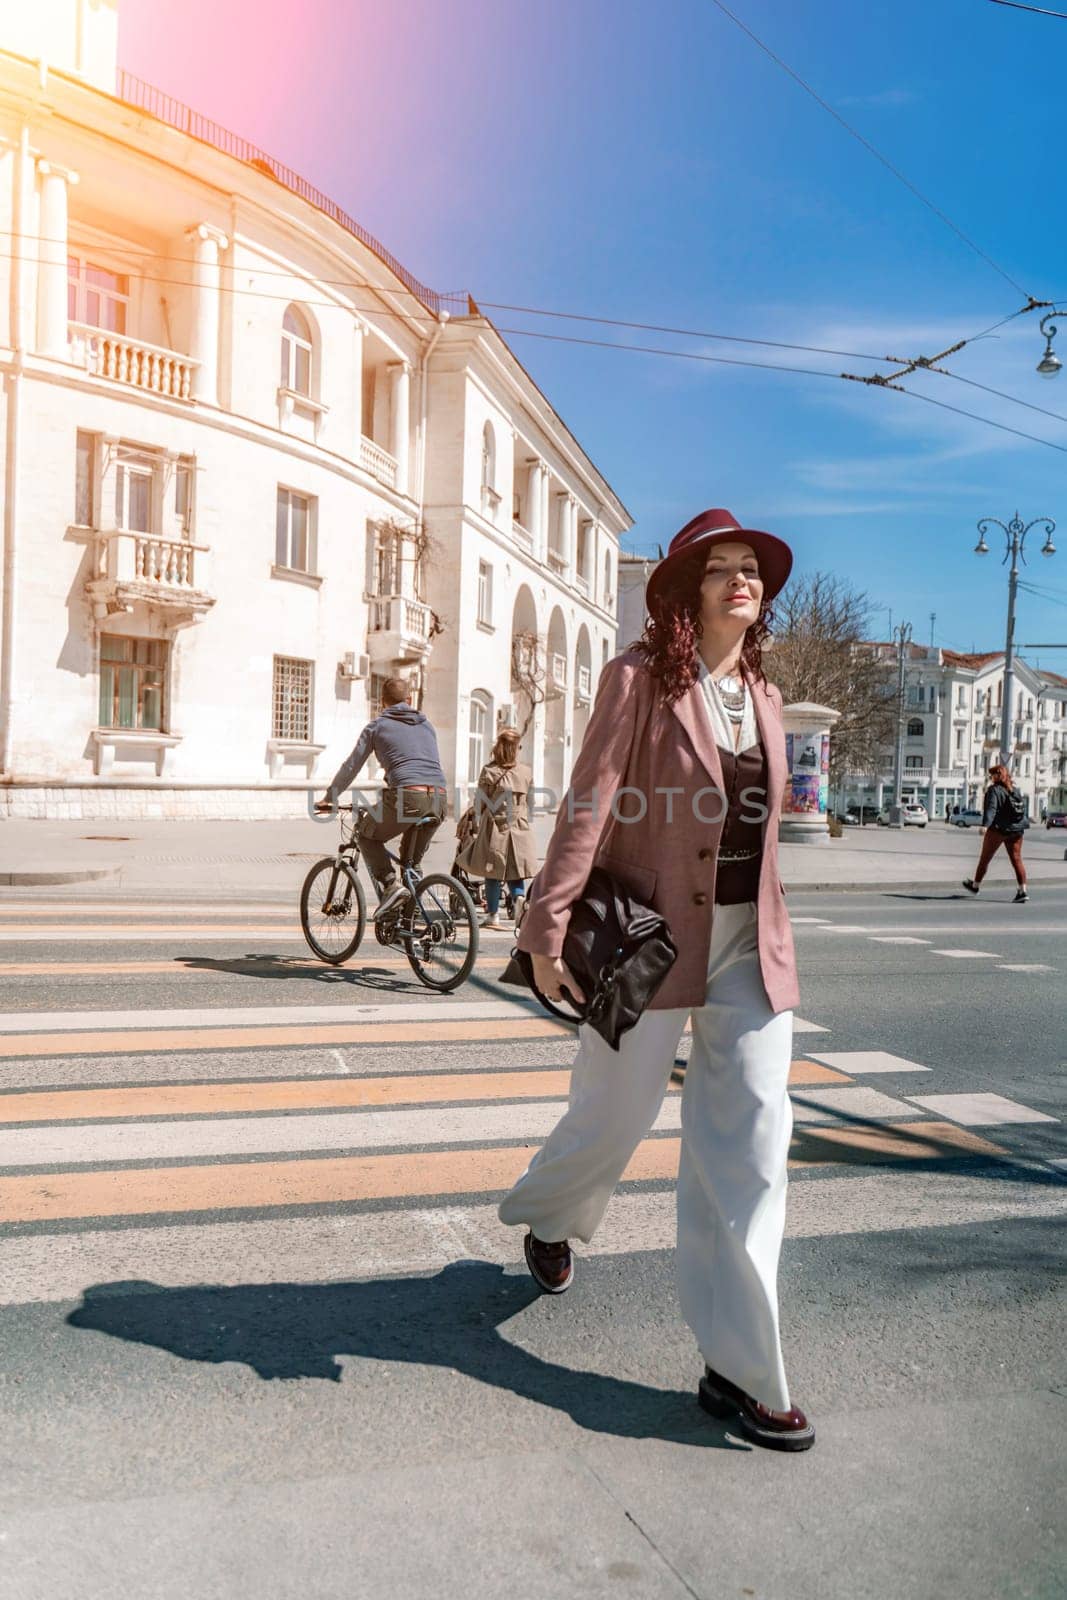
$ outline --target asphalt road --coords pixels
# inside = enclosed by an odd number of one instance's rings
[[[163,1597],[649,1596],[1040,1600],[1063,1594],[1062,1439],[1067,1406],[1062,1292],[1067,1031],[1067,890],[1047,886],[1018,908],[999,884],[976,900],[946,890],[790,895],[803,977],[793,1093],[798,1123],[782,1281],[783,1334],[793,1390],[819,1428],[816,1449],[797,1459],[750,1449],[694,1406],[698,1361],[676,1307],[670,1246],[677,1097],[671,1097],[566,1297],[540,1298],[521,1266],[521,1240],[495,1222],[494,1199],[561,1110],[572,1040],[496,983],[509,940],[489,940],[474,981],[457,997],[431,998],[378,946],[338,974],[305,960],[287,907],[152,908],[53,893],[0,903],[0,1224],[0,1593],[15,1600],[61,1595]]]

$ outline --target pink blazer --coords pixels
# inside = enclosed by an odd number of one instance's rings
[[[553,957],[561,955],[570,911],[594,865],[602,865],[665,916],[678,948],[678,958],[651,1002],[651,1010],[703,1006],[715,903],[716,866],[723,813],[721,764],[698,682],[675,704],[667,705],[638,653],[630,649],[604,666],[592,714],[541,870],[532,885],[517,944],[526,951]],[[787,775],[779,689],[756,683],[751,687],[757,722],[767,762],[768,786],[758,898],[759,964],[768,999],[775,1013],[795,1008],[799,1000],[793,939],[778,867],[778,819]]]

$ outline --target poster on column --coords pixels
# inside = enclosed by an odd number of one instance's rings
[[[820,730],[793,732],[786,734],[787,762],[790,777],[788,810],[802,814],[824,814],[828,807],[829,775],[829,734]]]

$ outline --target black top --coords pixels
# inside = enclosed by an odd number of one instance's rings
[[[726,811],[720,842],[716,878],[715,899],[718,904],[736,904],[757,900],[762,854],[763,831],[767,800],[767,773],[766,760],[762,746],[756,745],[736,755],[719,746]],[[748,859],[730,861],[729,857],[734,854],[745,855]]]

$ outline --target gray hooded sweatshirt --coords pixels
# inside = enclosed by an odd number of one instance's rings
[[[386,784],[390,787],[425,785],[446,787],[434,730],[424,714],[404,701],[384,709],[378,717],[365,726],[353,750],[330,783],[327,793],[334,802],[350,787],[372,752],[384,770]]]

